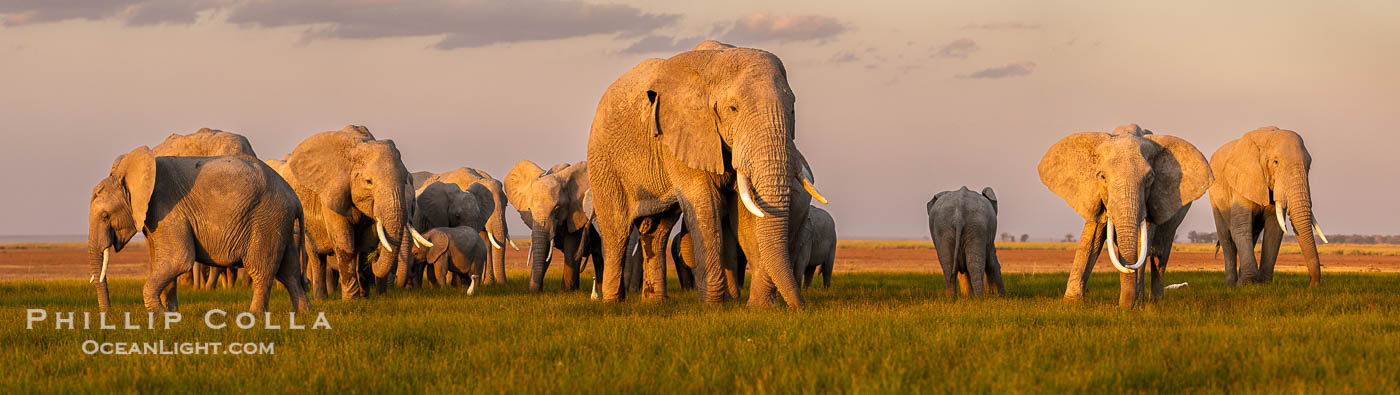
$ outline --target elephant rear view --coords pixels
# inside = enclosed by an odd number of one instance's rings
[[[148,312],[178,311],[176,277],[189,271],[196,262],[220,268],[242,266],[250,274],[254,293],[250,311],[260,313],[265,311],[273,279],[283,283],[297,311],[309,311],[311,306],[301,283],[298,222],[305,222],[297,197],[288,184],[263,162],[239,156],[207,157],[156,157],[151,150],[143,146],[117,158],[109,175],[94,188],[90,205],[88,242],[91,273],[102,312],[110,308],[106,275],[111,250],[120,251],[138,231],[144,233],[151,254],[147,280],[143,289],[143,301]]]
[[[994,243],[997,230],[997,197],[991,187],[984,188],[979,194],[964,187],[958,190],[940,192],[925,204],[931,238],[935,246],[945,280],[945,294],[950,297],[956,296],[959,275],[966,277],[972,296],[981,297],[991,291],[1004,296],[1005,291],[1000,264]]]
[[[389,276],[399,262],[407,264],[410,239],[423,240],[417,231],[408,226],[412,195],[411,179],[392,140],[378,140],[363,126],[350,125],[338,131],[318,133],[302,141],[293,151],[286,162],[294,181],[292,185],[303,204],[307,219],[306,230],[316,250],[307,270],[314,288],[323,289],[327,276],[325,257],[333,256],[339,272],[342,297],[346,299],[369,295],[362,287],[363,281],[375,281],[380,294],[386,290]],[[367,255],[377,249],[381,252],[372,264],[367,261]]]
[[[239,134],[208,128],[202,128],[197,131],[186,135],[172,134],[152,150],[157,157],[166,156],[198,157],[211,156],[238,156],[257,161],[257,155],[246,137]],[[182,276],[182,281],[190,280],[196,288],[213,288],[221,275],[225,279],[224,284],[227,288],[234,284],[238,275],[237,268],[212,268],[196,263],[190,276]]]
[[[1111,261],[1120,274],[1120,306],[1131,306],[1137,302],[1142,280],[1141,270],[1150,260],[1152,274],[1152,299],[1160,299],[1164,291],[1163,278],[1176,231],[1193,201],[1202,196],[1213,181],[1212,171],[1200,151],[1184,139],[1152,133],[1133,124],[1116,127],[1113,133],[1086,132],[1069,135],[1052,145],[1037,166],[1043,184],[1067,202],[1085,221],[1064,297],[1069,300],[1082,300],[1085,286],[1101,248],[1107,246]]]
[[[1211,166],[1218,179],[1210,188],[1210,200],[1225,261],[1226,284],[1232,285],[1256,282],[1271,282],[1278,253],[1290,217],[1313,287],[1320,284],[1320,265],[1314,234],[1326,241],[1313,213],[1309,176],[1312,158],[1300,136],[1295,132],[1271,126],[1257,129],[1222,146],[1211,156]],[[1262,231],[1261,251],[1257,267],[1253,250]]]

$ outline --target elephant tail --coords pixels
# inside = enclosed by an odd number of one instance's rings
[[[1213,258],[1218,258],[1221,247],[1220,242],[1217,240],[1215,243],[1214,253]]]
[[[297,265],[298,278],[302,283],[303,289],[310,289],[310,282],[306,274],[307,257],[305,244],[306,240],[305,234],[306,232],[305,227],[304,212],[298,207],[298,213],[294,220],[292,233],[293,243],[291,247],[296,249],[296,259],[292,262],[288,262]]]

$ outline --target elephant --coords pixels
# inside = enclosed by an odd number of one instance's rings
[[[493,208],[491,193],[486,186],[479,183],[470,184],[465,192],[456,185],[437,181],[432,181],[417,190],[415,200],[415,207],[409,224],[416,229],[452,228],[465,227],[474,230],[486,225],[487,219]],[[433,264],[416,258],[411,260],[409,265],[400,266],[397,282],[399,286],[421,286],[424,267]],[[442,273],[449,277],[456,273],[450,271]],[[481,273],[476,273],[478,281],[485,276]],[[430,279],[436,284],[437,278],[430,275]]]
[[[256,160],[257,156],[249,141],[242,135],[209,128],[202,128],[197,131],[186,135],[172,134],[152,149],[156,156],[180,156],[191,157],[214,156],[239,156]],[[232,287],[238,278],[238,271],[237,267],[211,268],[199,263],[195,263],[190,275],[181,275],[181,281],[191,283],[197,288],[215,288],[220,275],[224,276],[225,287]]]
[[[1226,284],[1233,285],[1255,282],[1271,282],[1280,245],[1290,218],[1309,272],[1311,286],[1320,285],[1320,264],[1314,232],[1325,243],[1326,237],[1318,226],[1313,212],[1309,178],[1312,157],[1297,132],[1268,126],[1246,133],[1243,137],[1226,143],[1211,156],[1210,165],[1218,179],[1210,188],[1210,201],[1221,248],[1224,252]],[[1253,250],[1262,230],[1263,238],[1257,268]]]
[[[729,297],[722,269],[725,218],[736,204],[729,204],[737,193],[745,209],[741,214],[754,220],[758,246],[752,251],[758,263],[749,298],[749,305],[772,305],[779,294],[789,307],[800,308],[805,304],[789,263],[792,206],[789,195],[790,164],[788,151],[794,138],[794,95],[788,83],[780,58],[763,50],[738,47],[707,40],[691,50],[666,59],[646,59],[609,85],[599,103],[589,134],[587,157],[604,263],[603,300],[623,301],[621,272],[628,236],[641,219],[650,218],[654,225],[640,231],[645,255],[643,297],[665,298],[664,264],[659,264],[672,226],[684,215],[686,225],[698,241],[693,250],[697,264],[697,295],[702,302],[718,304]]]
[[[834,267],[835,254],[837,247],[837,239],[834,218],[825,210],[819,207],[812,206],[806,219],[801,226],[796,239],[796,252],[793,256],[794,275],[800,278],[804,289],[810,287],[819,267],[821,271],[823,288],[829,288]]]
[[[368,297],[368,292],[361,283],[374,282],[378,293],[384,293],[397,263],[407,264],[411,240],[423,243],[422,235],[408,225],[413,198],[409,175],[392,140],[377,140],[365,126],[349,125],[340,130],[318,133],[302,141],[288,157],[286,163],[290,176],[286,177],[302,202],[314,257],[308,261],[307,268],[315,297],[326,297],[327,280],[331,275],[327,259],[333,255],[343,298]],[[371,264],[368,260],[375,250],[381,251]]]
[[[1128,308],[1137,302],[1143,286],[1141,270],[1150,257],[1152,275],[1151,298],[1158,301],[1163,295],[1163,278],[1176,231],[1193,201],[1202,196],[1213,181],[1213,174],[1202,153],[1187,141],[1173,136],[1154,134],[1133,123],[1116,127],[1112,133],[1085,132],[1069,135],[1051,146],[1038,165],[1038,173],[1043,184],[1063,199],[1086,221],[1078,245],[1064,296],[1066,300],[1082,300],[1085,286],[1101,248],[1107,245],[1111,262],[1120,273],[1119,305]]]
[[[264,313],[274,278],[286,288],[296,311],[309,312],[312,308],[300,281],[299,244],[304,235],[298,231],[305,219],[296,195],[286,182],[262,162],[238,156],[194,157],[159,157],[144,145],[116,158],[108,176],[97,184],[91,197],[88,240],[91,279],[95,285],[101,312],[110,310],[106,271],[111,250],[120,252],[138,231],[144,234],[150,254],[148,277],[143,288],[143,301],[147,310],[154,313],[178,310],[176,278],[192,269],[194,262],[216,267],[243,266],[252,278],[253,297],[249,311]]]
[[[571,164],[559,164],[546,171],[532,161],[523,160],[516,163],[507,175],[505,181],[505,193],[520,214],[522,220],[531,230],[530,259],[530,291],[541,291],[543,287],[543,278],[551,261],[554,247],[563,252],[565,268],[562,289],[566,291],[577,290],[581,263],[585,256],[593,256],[595,279],[604,277],[606,269],[599,265],[601,252],[596,249],[596,232],[590,224],[590,215],[586,200],[589,189],[588,164],[584,161]]]
[[[426,262],[433,266],[434,270],[430,277],[432,285],[447,287],[449,272],[473,278],[466,294],[474,296],[479,281],[476,281],[484,267],[487,257],[487,243],[481,239],[477,230],[468,226],[432,228],[423,235],[430,243],[415,243],[411,253],[417,261]]]
[[[483,205],[490,207],[484,226],[473,225],[473,228],[481,231],[481,237],[492,247],[486,273],[480,277],[483,284],[506,284],[505,261],[505,251],[502,246],[507,244],[518,251],[519,249],[509,236],[505,218],[505,210],[508,200],[504,190],[503,183],[484,171],[467,167],[462,167],[455,170],[428,176],[422,180],[423,184],[439,181],[456,186],[466,192],[472,185],[480,185],[488,190],[490,194],[473,193]]]
[[[958,190],[940,192],[926,203],[931,238],[935,246],[944,277],[945,294],[949,297],[956,296],[960,275],[968,282],[971,295],[978,297],[986,296],[988,292],[1005,295],[1000,263],[996,253],[995,238],[997,231],[998,200],[992,187],[986,187],[979,193],[973,192],[965,186]]]

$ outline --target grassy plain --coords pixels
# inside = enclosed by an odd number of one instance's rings
[[[1326,255],[1386,256],[1400,256],[1400,245],[1392,244],[1350,244],[1335,243],[1318,245],[1319,254]],[[934,249],[933,243],[926,240],[839,240],[837,248],[912,249]],[[1077,247],[1077,242],[997,242],[997,249],[1005,250],[1074,251]],[[1172,252],[1214,253],[1217,248],[1213,243],[1178,243],[1173,244]],[[1300,254],[1300,247],[1295,243],[1281,243],[1280,254]],[[1259,248],[1256,244],[1256,253]]]
[[[460,290],[400,290],[366,301],[314,301],[333,327],[329,330],[207,329],[202,314],[216,308],[234,313],[246,309],[250,290],[181,291],[183,321],[170,330],[54,330],[52,318],[26,330],[26,308],[80,312],[97,310],[86,280],[0,281],[0,365],[9,366],[0,383],[9,392],[326,392],[343,388],[365,393],[411,391],[495,393],[624,393],[998,392],[1391,392],[1400,391],[1400,276],[1392,274],[1331,273],[1323,287],[1309,290],[1304,276],[1281,272],[1275,284],[1231,289],[1219,284],[1219,272],[1175,272],[1170,280],[1192,284],[1169,292],[1167,299],[1124,310],[1114,306],[1118,289],[1116,275],[1095,274],[1085,303],[1062,302],[1065,274],[1007,274],[1008,296],[986,300],[943,298],[940,277],[929,273],[869,272],[838,275],[831,289],[809,289],[807,309],[748,308],[737,302],[706,307],[672,283],[669,301],[590,302],[586,292],[562,293],[556,272],[542,295],[526,292],[524,271],[513,271],[509,286],[488,287],[472,298]],[[274,342],[274,355],[86,355],[81,344],[89,339],[101,342]],[[137,278],[113,280],[113,309],[132,312],[135,321],[144,323]],[[275,323],[285,326],[290,303],[279,288],[271,300]]]

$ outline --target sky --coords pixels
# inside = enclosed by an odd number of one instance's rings
[[[1152,2],[1122,1],[795,1],[615,2],[538,0],[472,1],[0,0],[0,156],[5,192],[0,194],[0,235],[84,234],[90,190],[108,171],[114,157],[140,145],[155,146],[171,133],[189,133],[207,127],[244,134],[263,158],[280,158],[307,136],[353,124],[366,125],[379,139],[394,139],[409,170],[444,171],[466,165],[486,170],[501,180],[517,160],[530,159],[543,166],[583,160],[591,117],[606,86],[643,59],[672,56],[707,38],[767,50],[783,59],[797,100],[796,143],[810,161],[842,238],[925,239],[928,235],[924,203],[939,190],[993,187],[999,198],[999,230],[1042,240],[1078,234],[1083,222],[1066,203],[1041,184],[1035,166],[1051,144],[1074,131],[1108,131],[1126,122],[1188,140],[1208,157],[1222,144],[1258,127],[1272,125],[1301,133],[1314,159],[1311,179],[1316,217],[1328,233],[1400,234],[1396,147],[1400,146],[1400,111],[1400,1],[1212,1]],[[1215,230],[1205,196],[1194,205],[1179,232]],[[512,234],[528,234],[512,210]]]

